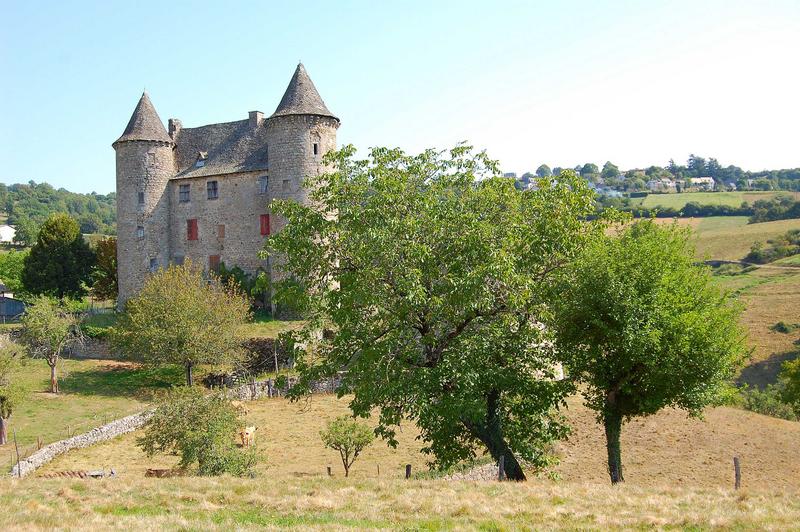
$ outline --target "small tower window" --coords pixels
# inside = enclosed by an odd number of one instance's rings
[[[151,152],[147,153],[147,162],[148,166],[152,167],[155,166],[155,154],[154,152]]]
[[[136,231],[136,237],[139,239],[143,239],[144,237],[144,227],[142,226],[137,226]]]
[[[313,152],[314,156],[317,156],[319,150],[318,143],[313,143]]]
[[[190,184],[183,184],[179,186],[179,203],[186,203],[190,201]]]
[[[207,184],[207,199],[211,200],[218,199],[218,181],[208,181]]]
[[[259,192],[259,194],[266,194],[268,189],[268,177],[266,176],[262,176],[258,178]]]
[[[149,268],[151,272],[155,272],[158,268],[158,262],[157,258],[151,258],[150,261]]]
[[[282,190],[284,191],[288,191],[290,187],[290,180],[286,179],[282,180]]]
[[[145,197],[144,192],[140,191],[137,196],[138,198],[138,204],[140,205],[144,205],[145,201]]]

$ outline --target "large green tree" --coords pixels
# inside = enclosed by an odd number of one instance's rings
[[[309,179],[310,205],[278,200],[271,205],[289,224],[266,243],[285,279],[278,288],[278,300],[289,295],[309,319],[302,338],[312,347],[297,355],[302,385],[323,377],[342,375],[339,394],[353,394],[350,406],[355,416],[367,416],[375,407],[380,410],[377,432],[393,444],[396,428],[405,418],[415,421],[437,465],[446,466],[487,450],[495,460],[504,459],[509,479],[525,480],[519,457],[537,469],[548,465],[547,447],[566,432],[555,409],[569,390],[569,383],[556,380],[549,332],[541,324],[547,316],[545,292],[551,276],[603,230],[601,222],[585,220],[593,211],[593,199],[585,181],[566,171],[558,178],[541,178],[537,191],[517,191],[510,180],[499,178],[496,163],[462,145],[447,152],[428,150],[414,157],[396,149],[373,149],[368,160],[356,160],[352,146],[327,156],[333,172]],[[316,334],[320,327],[330,328],[334,334]]]
[[[22,281],[27,291],[33,294],[42,294],[60,298],[67,297],[77,298],[85,295],[87,283],[91,282],[91,274],[95,259],[95,255],[83,238],[77,222],[67,214],[54,214],[47,219],[39,231],[36,241],[25,260],[22,276]]]
[[[185,367],[187,385],[193,385],[193,369],[200,364],[214,364],[229,365],[240,359],[242,352],[240,330],[249,317],[249,301],[238,289],[220,282],[217,278],[206,279],[199,268],[188,262],[183,265],[172,265],[148,276],[141,291],[129,301],[112,332],[112,340],[116,346],[130,357],[147,364],[158,365],[176,364]]]
[[[661,227],[649,219],[626,228],[618,236],[609,236],[592,244],[554,287],[555,321],[558,346],[570,375],[578,382],[588,406],[594,410],[605,428],[609,474],[613,484],[624,480],[621,458],[620,437],[623,422],[634,417],[650,415],[668,406],[684,409],[697,416],[730,381],[747,352],[743,333],[738,324],[739,307],[731,303],[715,286],[706,267],[697,265],[689,232],[674,226]]]

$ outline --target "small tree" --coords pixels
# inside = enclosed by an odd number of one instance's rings
[[[623,422],[634,417],[653,414],[667,406],[682,408],[698,416],[704,407],[714,401],[730,381],[746,353],[744,335],[738,324],[739,308],[730,304],[712,283],[707,268],[695,265],[694,249],[689,240],[689,233],[674,226],[662,228],[649,219],[625,229],[620,236],[601,239],[587,250],[562,279],[553,297],[556,308],[557,345],[572,377],[584,385],[581,389],[588,406],[597,412],[597,417],[605,426],[609,472],[612,483],[623,482],[620,437]]]
[[[116,300],[118,293],[117,260],[117,240],[113,237],[109,237],[101,240],[97,243],[96,250],[96,261],[94,269],[92,273],[92,291],[95,297],[102,300]]]
[[[235,447],[236,432],[244,426],[237,408],[221,393],[208,394],[199,388],[179,387],[168,391],[158,403],[153,415],[145,423],[143,436],[137,439],[137,444],[150,457],[157,453],[178,454],[181,458],[179,464],[181,468],[188,468],[197,464],[199,475],[219,475],[227,473],[236,476],[243,476],[251,474],[259,456],[254,448],[245,450]]]
[[[82,237],[78,223],[67,214],[54,214],[47,219],[38,234],[37,239],[25,261],[22,276],[23,284],[30,293],[48,295],[59,298],[68,297],[79,298],[86,293],[86,284],[90,282],[91,274],[95,259],[94,253]]]
[[[249,302],[241,292],[213,278],[206,280],[201,270],[188,262],[181,266],[174,265],[148,276],[139,294],[128,302],[125,310],[111,334],[114,345],[129,356],[144,363],[153,365],[178,364],[185,368],[187,385],[193,385],[193,370],[197,364],[231,364],[239,360],[242,354],[240,330],[249,317]]]
[[[340,416],[328,423],[326,430],[319,432],[325,446],[339,452],[345,472],[345,477],[348,477],[351,466],[362,451],[373,442],[375,436],[372,429],[348,416]]]
[[[55,300],[46,296],[38,296],[32,300],[21,320],[22,324],[21,337],[28,348],[31,356],[45,359],[51,370],[50,391],[58,394],[57,366],[60,359],[67,348],[81,339],[80,332],[76,318],[68,312]]]
[[[24,388],[14,381],[14,373],[20,365],[23,355],[23,350],[6,336],[1,336],[0,341],[0,445],[7,444],[7,431],[9,419],[15,409],[24,397]]]
[[[784,362],[780,376],[780,382],[782,386],[781,396],[783,400],[791,406],[797,416],[800,417],[800,359]]]

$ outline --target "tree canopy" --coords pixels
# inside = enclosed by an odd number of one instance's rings
[[[396,427],[406,418],[415,421],[437,466],[443,467],[471,457],[484,448],[497,460],[503,455],[510,479],[525,479],[517,455],[536,469],[549,465],[548,445],[566,431],[555,409],[569,390],[568,383],[553,379],[555,370],[550,333],[541,324],[547,316],[544,294],[552,276],[604,229],[602,220],[586,221],[593,212],[592,194],[585,181],[566,171],[558,178],[541,178],[535,191],[518,191],[508,179],[499,178],[495,162],[463,145],[446,152],[430,150],[411,156],[397,149],[374,148],[367,160],[356,160],[352,146],[326,156],[335,171],[309,179],[310,206],[288,201],[273,201],[272,210],[288,219],[288,225],[268,240],[267,247],[284,279],[278,286],[278,300],[290,295],[309,320],[300,338],[314,347],[297,355],[302,385],[343,372],[339,394],[353,394],[350,406],[356,416],[367,416],[376,406],[380,411],[377,433],[393,444]],[[318,335],[319,328],[333,329],[334,334]]]
[[[115,237],[108,237],[102,239],[98,242],[95,250],[96,256],[96,261],[94,269],[92,273],[92,292],[95,297],[102,300],[116,300],[118,293],[117,252],[117,241]]]
[[[747,353],[744,335],[738,323],[740,309],[713,285],[707,267],[695,265],[694,250],[687,231],[675,225],[662,227],[650,219],[628,226],[617,236],[607,236],[592,243],[556,284],[553,300],[557,308],[554,321],[559,349],[570,375],[579,382],[587,404],[605,425],[609,470],[612,482],[623,481],[619,435],[623,421],[634,417],[653,414],[667,406],[682,408],[694,415],[699,415],[703,407],[713,402],[728,384]]]
[[[182,265],[172,265],[148,276],[141,291],[129,301],[112,332],[112,340],[119,349],[133,359],[152,365],[176,364],[185,367],[187,384],[193,385],[193,369],[199,364],[231,365],[242,357],[240,329],[249,317],[249,301],[237,288],[221,283],[217,278],[206,279],[200,269],[188,261]]]
[[[51,370],[50,392],[58,394],[59,390],[57,376],[57,365],[65,350],[71,345],[80,340],[80,331],[77,319],[57,301],[47,296],[37,296],[29,304],[21,320],[22,325],[21,338],[28,348],[31,357],[45,359]]]
[[[22,275],[22,281],[27,291],[35,295],[42,294],[60,298],[68,297],[77,298],[85,295],[94,265],[95,255],[83,238],[78,223],[67,214],[53,214],[45,222],[38,234],[36,242],[25,259]]]

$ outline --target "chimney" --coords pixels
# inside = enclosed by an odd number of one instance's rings
[[[168,121],[168,131],[170,138],[175,142],[177,135],[182,128],[182,124],[180,120],[175,118],[170,118]]]
[[[264,116],[263,112],[257,111],[249,111],[249,123],[250,127],[254,128],[260,126],[263,121]]]

